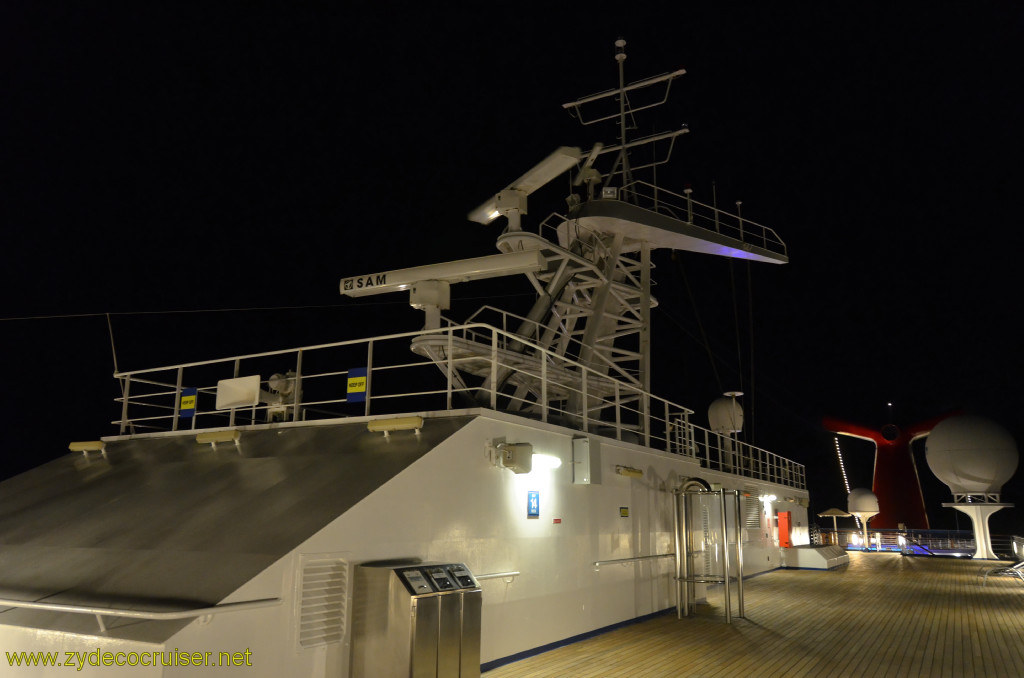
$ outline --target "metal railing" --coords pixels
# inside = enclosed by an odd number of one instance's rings
[[[696,426],[689,419],[693,411],[594,369],[540,347],[511,332],[481,322],[434,329],[118,373],[114,375],[121,383],[120,418],[113,421],[122,434],[263,425],[275,421],[298,421],[483,407],[516,411],[529,416],[687,457],[704,467],[801,489],[806,488],[804,466],[781,456]],[[259,403],[226,410],[215,408],[219,380],[259,375],[261,395]],[[194,410],[182,411],[182,393],[195,393]],[[353,392],[349,377],[355,373],[366,380]],[[410,353],[410,346],[433,353],[431,358]],[[291,396],[274,391],[288,385]]]
[[[602,566],[620,564],[622,565],[649,560],[653,560],[672,557],[675,557],[676,553],[669,553],[665,554],[658,554],[623,558],[599,561],[594,561],[592,564],[596,571]]]
[[[59,603],[51,603],[4,598],[0,600],[0,608],[17,608],[52,611],[65,613],[95,615],[101,633],[108,631],[102,617],[112,617],[162,621],[210,617],[217,614],[244,611],[280,605],[282,601],[280,598],[272,598],[221,604],[207,607],[181,610],[157,611]]]
[[[683,195],[666,190],[648,182],[634,181],[620,188],[620,195],[627,196],[639,206],[671,217],[769,251],[788,256],[786,245],[772,228],[692,199],[690,192]]]
[[[912,555],[971,555],[975,552],[976,544],[973,532],[969,530],[915,529],[900,530],[896,529],[868,529],[869,543],[865,547],[861,531],[851,527],[840,528],[835,532],[831,526],[820,526],[821,544],[836,544],[845,548],[855,550],[872,550],[900,552]],[[990,535],[993,552],[997,555],[1012,560],[1020,559],[1024,554],[1016,555],[1012,547],[1013,535]]]
[[[510,584],[515,577],[520,576],[521,572],[519,571],[508,571],[504,572],[487,573],[474,576],[479,581],[483,581],[495,579],[503,579]]]

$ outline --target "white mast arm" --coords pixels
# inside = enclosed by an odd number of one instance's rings
[[[407,290],[417,283],[428,281],[438,281],[450,284],[482,279],[541,271],[545,266],[545,259],[539,251],[534,250],[493,255],[372,274],[343,278],[340,283],[340,291],[343,296],[358,297]]]
[[[450,307],[450,285],[454,283],[542,271],[546,265],[546,261],[539,249],[492,255],[469,259],[346,278],[340,281],[340,291],[343,296],[358,297],[407,290],[410,294],[410,305],[425,312],[426,316],[425,329],[436,329],[440,327],[440,312]]]
[[[512,230],[519,230],[518,217],[522,214],[526,214],[526,197],[558,176],[576,165],[581,157],[580,148],[559,146],[559,148],[503,190],[475,209],[467,215],[470,220],[482,224],[486,224],[503,215],[509,218]]]

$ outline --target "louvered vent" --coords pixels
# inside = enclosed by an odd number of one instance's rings
[[[344,635],[347,599],[348,564],[345,560],[334,558],[320,558],[305,561],[302,568],[301,578],[298,644],[304,648],[316,647],[340,641]]]
[[[710,574],[712,570],[711,537],[710,514],[708,506],[702,506],[701,511],[702,527],[704,543],[704,552],[703,556],[704,564],[704,574]]]
[[[757,496],[757,492],[755,488],[745,488],[745,492],[748,496],[744,496],[745,508],[745,516],[744,527],[750,529],[760,531],[761,524],[760,517],[760,503]]]

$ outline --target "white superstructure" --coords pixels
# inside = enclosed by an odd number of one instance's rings
[[[651,251],[678,248],[776,263],[788,261],[784,245],[771,229],[636,179],[628,150],[647,144],[673,144],[685,129],[628,141],[624,119],[647,107],[629,106],[629,93],[670,84],[683,70],[626,85],[619,41],[619,88],[565,105],[587,125],[584,110],[595,103],[614,101],[621,132],[617,145],[558,150],[469,214],[480,223],[508,219],[494,256],[342,278],[343,295],[408,292],[411,304],[426,311],[425,327],[412,332],[122,373],[117,436],[75,443],[69,455],[0,485],[0,642],[9,649],[60,653],[60,661],[83,659],[82,676],[104,673],[104,652],[124,675],[246,675],[353,676],[353,646],[373,631],[360,564],[384,560],[465,564],[482,589],[478,660],[485,664],[673,607],[685,615],[711,585],[735,587],[742,615],[742,576],[784,566],[786,546],[808,544],[807,495],[803,465],[734,439],[743,417],[731,393],[729,425],[700,427],[690,409],[651,394]],[[538,298],[522,317],[488,306],[462,324],[445,318],[453,284],[513,273],[526,276]],[[531,231],[523,223],[528,196],[568,170],[574,187],[565,215],[551,215]],[[0,663],[0,674],[34,675]]]

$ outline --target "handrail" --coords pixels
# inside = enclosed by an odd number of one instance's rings
[[[509,572],[488,573],[474,576],[479,581],[503,578],[514,578],[522,573],[518,571],[507,571]]]
[[[668,212],[670,216],[703,228],[707,228],[697,223],[694,211],[695,206],[711,213],[711,216],[696,213],[697,217],[714,225],[709,229],[720,233],[723,226],[737,232],[735,238],[747,244],[752,239],[747,236],[756,236],[754,240],[760,240],[760,246],[765,249],[787,255],[787,246],[773,229],[736,214],[730,213],[715,206],[702,203],[687,195],[681,195],[647,182],[638,180],[629,183],[622,187],[623,191],[631,190],[633,194],[650,201],[655,212]],[[679,205],[667,203],[662,199],[665,195],[685,202]],[[675,215],[672,209],[686,210],[686,219]],[[648,195],[637,190],[638,187],[652,189],[653,195]]]
[[[668,554],[662,554],[642,556],[593,562],[595,569],[599,568],[603,565],[618,564],[625,564],[638,561],[670,557],[675,557],[675,553],[670,553]]]
[[[158,430],[160,421],[168,431],[177,430],[179,395],[187,383],[201,395],[188,430],[222,426],[229,411],[213,409],[211,383],[221,371],[224,377],[238,376],[240,363],[284,356],[293,364],[307,356],[306,367],[295,376],[296,386],[291,402],[265,403],[231,410],[229,425],[239,425],[236,415],[256,427],[282,416],[287,420],[307,420],[308,406],[344,405],[351,402],[345,388],[347,370],[337,369],[347,362],[351,368],[366,366],[365,406],[335,412],[320,411],[316,419],[437,410],[434,406],[397,410],[388,402],[444,398],[443,410],[452,410],[452,394],[479,394],[482,387],[448,375],[447,384],[435,389],[436,369],[452,375],[464,367],[494,374],[500,369],[535,383],[532,398],[501,391],[494,376],[490,382],[490,406],[496,410],[498,397],[537,410],[545,422],[549,416],[575,417],[584,432],[606,430],[608,435],[624,441],[636,433],[643,445],[685,457],[706,468],[803,489],[806,481],[804,466],[782,456],[695,425],[690,420],[693,410],[651,394],[639,387],[487,323],[477,322],[455,326],[407,332],[119,373],[114,375],[123,382],[119,423],[123,434],[142,421]],[[131,392],[132,383],[156,381],[160,372],[175,372],[175,389],[149,393]],[[423,347],[423,361],[383,358],[408,339]],[[372,379],[389,371],[421,370],[410,379]],[[332,350],[338,354],[316,361],[316,350]],[[561,404],[574,400],[583,404],[582,412]],[[309,370],[312,364],[323,364],[326,371]],[[153,406],[168,413],[153,415]],[[431,353],[432,344],[445,358]],[[259,374],[264,363],[250,368]],[[377,359],[369,360],[377,346]]]
[[[101,632],[107,632],[102,616],[164,621],[210,616],[221,613],[243,611],[279,605],[283,601],[279,597],[247,601],[221,604],[209,607],[159,612],[155,611],[57,603],[47,603],[36,601],[26,601],[14,599],[0,599],[0,607],[43,610],[77,614],[92,614],[96,616]]]

